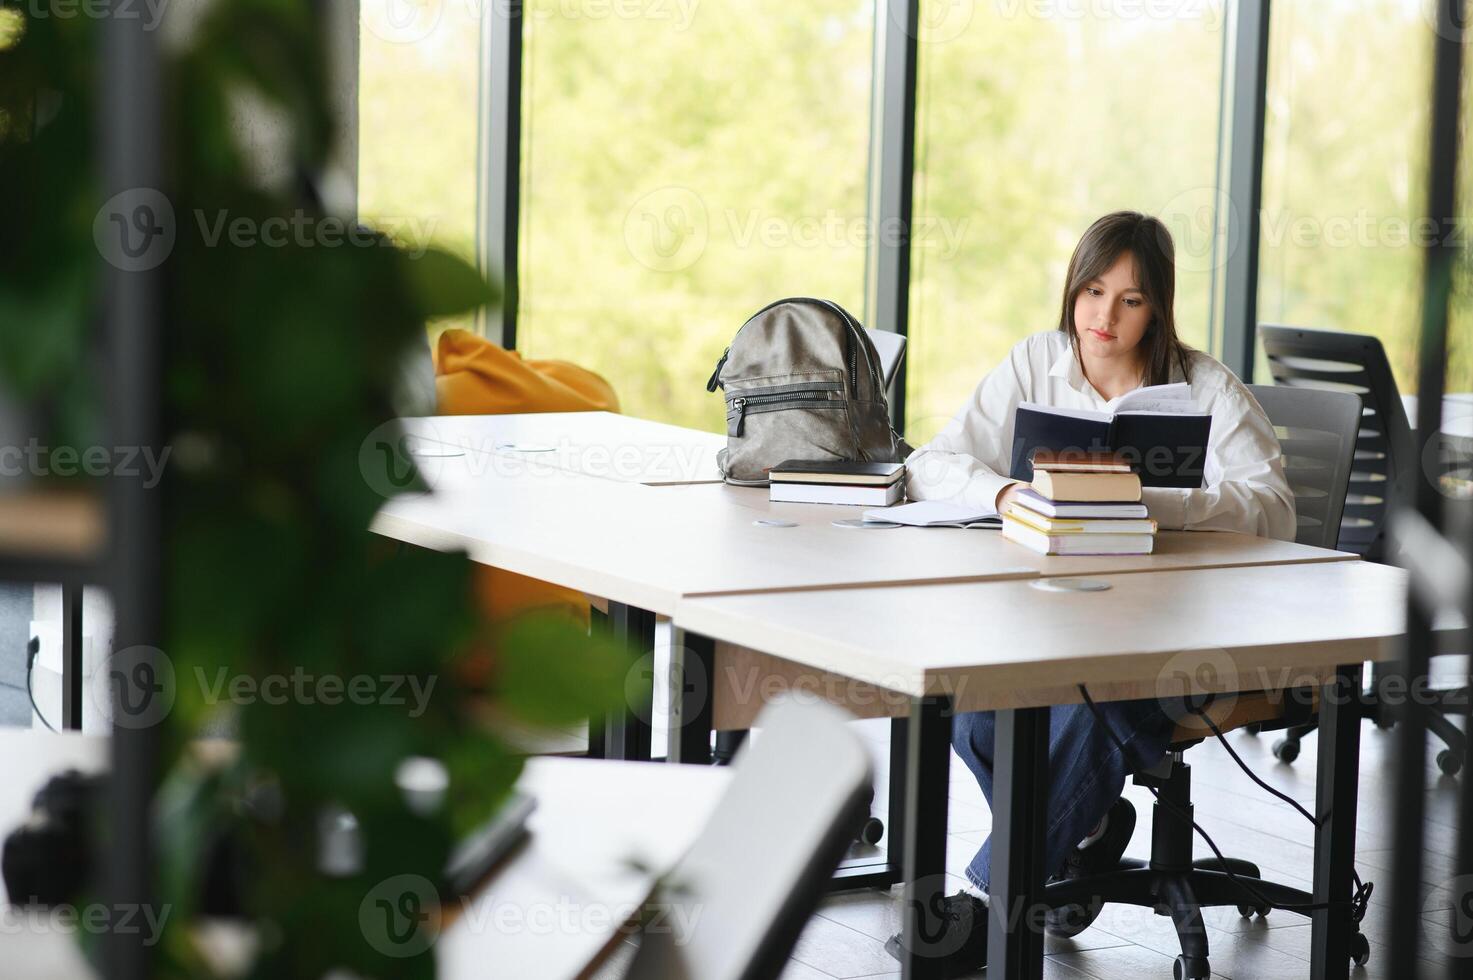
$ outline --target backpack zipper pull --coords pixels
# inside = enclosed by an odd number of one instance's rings
[[[706,386],[708,392],[714,392],[719,384],[720,374],[729,356],[730,347],[727,347],[724,351],[715,368]]]
[[[728,416],[728,437],[740,437],[743,432],[744,419],[747,403],[747,398],[739,397],[732,401],[732,407],[735,411],[735,416]]]

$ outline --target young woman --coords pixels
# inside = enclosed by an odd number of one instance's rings
[[[1144,488],[1143,501],[1162,529],[1231,530],[1292,541],[1297,526],[1274,429],[1246,387],[1219,361],[1180,342],[1174,322],[1174,251],[1169,231],[1158,220],[1136,212],[1116,212],[1100,218],[1087,230],[1070,259],[1058,330],[1032,335],[1014,347],[1005,362],[990,372],[943,432],[907,459],[907,486],[911,499],[955,498],[970,504],[1002,506],[1024,485],[1008,478],[1014,411],[1024,400],[1064,408],[1105,409],[1109,401],[1139,387],[1187,381],[1198,408],[1213,415],[1202,489]],[[1050,720],[1050,781],[1047,867],[1068,878],[1105,871],[1117,864],[1134,830],[1135,812],[1121,796],[1127,775],[1163,759],[1174,722],[1162,704],[1149,700],[1098,705],[1114,739],[1083,704],[1054,708]],[[958,933],[931,947],[928,955],[943,955],[948,976],[975,970],[986,962],[989,840],[965,870],[969,888],[947,899],[947,919]],[[990,711],[956,716],[952,743],[991,803],[994,720]],[[898,935],[886,947],[900,956]],[[1122,759],[1116,738],[1132,756]]]

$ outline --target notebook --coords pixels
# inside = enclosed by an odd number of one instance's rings
[[[1036,450],[1114,452],[1128,460],[1139,475],[1144,487],[1200,488],[1203,481],[1211,417],[1197,408],[1186,383],[1139,388],[1110,402],[1105,411],[1057,408],[1024,401],[1016,408],[1010,470],[1011,478],[1033,482],[1032,456]]]
[[[918,527],[1001,528],[1001,519],[994,508],[961,504],[950,500],[923,500],[881,510],[866,511],[863,515],[864,520],[895,523]]]
[[[1030,488],[1019,490],[1012,499],[1027,508],[1049,517],[1070,518],[1148,518],[1148,509],[1144,503],[1085,503],[1053,501]]]
[[[814,483],[785,483],[774,480],[769,484],[769,501],[780,502],[848,505],[887,507],[902,499],[904,492],[903,481],[897,480],[887,486],[841,485]]]
[[[787,460],[769,469],[769,477],[772,482],[889,486],[904,474],[904,464],[896,462],[856,462],[836,460]]]

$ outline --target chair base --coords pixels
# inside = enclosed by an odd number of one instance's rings
[[[1074,935],[1095,918],[1104,903],[1119,903],[1143,907],[1172,918],[1182,950],[1173,970],[1177,980],[1202,980],[1210,975],[1209,946],[1201,909],[1222,906],[1235,907],[1241,916],[1267,915],[1271,906],[1307,906],[1314,900],[1309,892],[1264,879],[1254,863],[1236,858],[1192,860],[1192,806],[1190,802],[1190,768],[1176,752],[1165,774],[1140,773],[1135,778],[1136,783],[1160,787],[1152,818],[1152,860],[1124,859],[1117,869],[1102,874],[1049,883],[1044,890],[1044,903],[1051,909],[1075,908],[1081,913],[1073,918],[1079,929],[1063,930],[1064,935]],[[1369,956],[1369,943],[1357,932],[1351,940],[1352,958],[1361,965]]]
[[[1431,703],[1415,706],[1423,715],[1428,731],[1440,738],[1447,747],[1436,755],[1437,766],[1447,776],[1456,776],[1466,763],[1468,748],[1467,734],[1453,724],[1448,714],[1463,714],[1470,693],[1467,687],[1430,692]],[[1283,737],[1274,742],[1273,751],[1276,758],[1285,763],[1293,763],[1300,753],[1302,739],[1317,729],[1317,723],[1288,727]],[[1384,729],[1389,729],[1395,720],[1391,708],[1379,700],[1373,687],[1372,691],[1363,694],[1361,700],[1362,716]],[[1255,734],[1263,729],[1258,726],[1248,726]]]

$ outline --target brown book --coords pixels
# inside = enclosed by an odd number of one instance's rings
[[[1038,493],[1052,501],[1087,502],[1138,502],[1141,498],[1141,481],[1136,473],[1060,472],[1034,469],[1032,486]]]
[[[1130,462],[1121,455],[1113,452],[1090,452],[1079,450],[1056,451],[1051,449],[1039,448],[1033,452],[1032,464],[1035,470],[1042,469],[1057,472],[1096,472],[1129,473],[1133,470]]]

